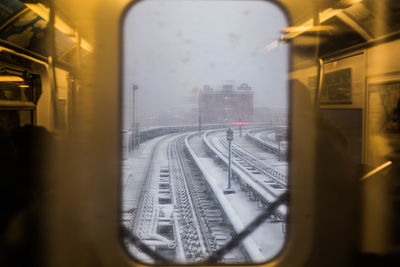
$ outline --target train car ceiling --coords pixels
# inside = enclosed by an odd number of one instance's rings
[[[318,42],[319,46],[319,56],[324,57],[345,49],[352,48],[358,48],[378,40],[389,39],[398,33],[400,22],[399,16],[400,10],[400,2],[391,0],[380,1],[364,0],[343,0],[339,1],[320,1],[320,6],[313,11],[309,12],[307,19],[301,19],[288,29],[283,30],[282,41],[288,41],[294,38],[300,39],[295,48],[298,53],[303,54],[307,58],[312,58],[313,49]]]
[[[24,4],[17,0],[8,0],[0,5],[1,22],[0,27],[0,45],[9,48],[18,50],[29,51],[37,58],[46,61],[50,55],[49,36],[49,8],[40,3],[28,3]],[[72,65],[76,64],[79,52],[81,59],[84,59],[92,49],[91,45],[84,39],[80,37],[75,29],[58,16],[56,16],[54,25],[55,29],[55,36],[54,38],[56,62]]]

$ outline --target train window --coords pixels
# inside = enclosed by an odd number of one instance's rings
[[[149,0],[137,3],[127,11],[123,22],[122,135],[121,221],[123,232],[122,242],[130,255],[141,262],[152,263],[157,261],[181,264],[207,262],[244,264],[265,262],[277,256],[285,244],[287,207],[280,202],[288,189],[288,157],[289,145],[287,72],[288,68],[288,46],[279,42],[281,30],[287,26],[286,16],[280,8],[270,2],[260,1],[169,1]]]
[[[3,75],[5,76],[0,76],[0,101],[12,101],[29,102],[33,102],[33,92],[32,87],[24,83],[24,79],[18,76]]]
[[[21,71],[15,70],[1,65],[0,70],[0,128],[7,132],[11,131],[15,128],[34,124],[34,112],[37,99],[35,95],[41,93],[34,89],[32,75],[25,74]]]

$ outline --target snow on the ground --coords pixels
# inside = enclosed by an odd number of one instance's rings
[[[133,156],[122,162],[122,209],[124,212],[137,208],[140,193],[143,189],[144,178],[151,159],[153,148],[163,136],[152,139],[142,144],[139,149],[135,150]],[[259,250],[265,258],[267,260],[273,257],[280,251],[284,244],[285,236],[282,232],[282,224],[265,222],[254,232],[250,236]],[[223,195],[231,206],[233,211],[237,216],[241,222],[243,228],[264,210],[258,207],[256,201],[251,201],[246,193],[241,191],[240,187],[233,182],[232,185],[236,193],[229,195]],[[202,140],[197,135],[189,140],[191,147],[207,170],[208,175],[213,177],[221,192],[227,187],[227,171],[223,171],[221,167],[214,165],[213,159],[208,158],[203,148]],[[249,142],[245,136],[240,137],[235,133],[234,142],[243,149],[251,153],[261,160],[269,166],[274,167],[284,173],[287,173],[287,163],[278,161],[277,156],[266,152]],[[162,167],[168,165],[168,161],[166,152],[161,152],[157,157],[155,171]],[[159,151],[166,151],[166,145],[165,147]]]
[[[134,150],[133,155],[127,159],[123,161],[122,178],[122,211],[126,212],[126,211],[137,208],[139,197],[141,192],[143,188],[143,184],[146,173],[147,167],[150,161],[152,154],[153,148],[162,137],[158,137],[145,142],[140,145],[139,149]]]
[[[285,236],[282,232],[282,223],[274,223],[264,222],[260,227],[249,236],[255,243],[259,250],[264,256],[264,261],[272,258],[280,251],[284,244]],[[231,183],[236,192],[235,194],[223,195],[239,218],[243,226],[248,225],[251,221],[255,219],[257,215],[261,214],[264,209],[258,207],[256,202],[250,200],[247,193],[242,191],[238,185],[233,182]],[[215,181],[219,188],[221,193],[227,187],[228,173],[219,166],[216,166],[212,158],[199,157],[198,159],[204,167],[206,171],[205,175],[209,176]],[[189,143],[194,152],[198,155],[204,155],[204,150],[202,147],[202,140],[196,136],[189,139]]]
[[[144,212],[140,213],[136,218],[138,227],[135,230],[134,234],[140,237],[147,244],[168,242],[170,241],[157,234],[157,228],[158,214],[160,210],[166,214],[172,214],[173,205],[165,205],[161,208],[158,203],[159,174],[161,169],[169,168],[167,149],[169,142],[177,136],[170,135],[158,137],[141,144],[140,149],[134,151],[133,155],[128,161],[123,163],[122,196],[122,200],[123,216],[127,217],[122,220],[132,219],[132,217],[129,218],[130,211],[139,208],[139,201],[142,193],[144,193],[143,201],[148,202]],[[139,259],[145,262],[152,263],[153,261],[150,257],[132,245],[129,245],[128,250]],[[156,148],[153,161],[151,161],[154,149]],[[145,182],[146,176],[148,180]],[[146,187],[146,191],[142,190]]]
[[[270,132],[266,134],[266,137],[271,140],[276,141],[276,136],[275,132]]]
[[[250,141],[244,136],[240,137],[239,135],[235,135],[234,142],[234,144],[257,157],[260,160],[267,166],[271,167],[275,169],[281,173],[287,175],[288,173],[288,165],[287,161],[280,161],[278,156],[272,153],[270,153],[259,147],[252,142],[248,142]]]

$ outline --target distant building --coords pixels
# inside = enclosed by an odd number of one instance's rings
[[[201,92],[200,99],[200,103],[202,122],[206,124],[211,123],[215,123],[238,122],[240,119],[244,122],[253,122],[253,92],[249,86],[244,83],[236,88],[233,83],[227,83],[223,85],[221,90],[215,90],[206,84]]]

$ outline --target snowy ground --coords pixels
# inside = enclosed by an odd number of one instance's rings
[[[285,236],[282,231],[282,224],[265,222],[253,233],[250,236],[264,257],[264,261],[272,258],[280,251],[284,244]],[[263,209],[258,207],[256,202],[250,200],[247,193],[242,191],[237,184],[233,183],[232,185],[236,192],[235,194],[224,195],[241,221],[244,226],[248,225],[253,219],[263,211]],[[227,187],[227,179],[228,173],[221,168],[221,167],[214,164],[213,159],[208,158],[204,152],[202,141],[197,135],[189,140],[189,144],[207,170],[208,175],[214,178],[219,187],[221,192]],[[239,145],[245,146],[249,149],[252,144],[249,144],[244,137],[235,136],[234,139]],[[271,164],[277,161],[276,156],[269,153],[259,152]],[[249,152],[253,152],[251,149]]]
[[[140,194],[144,187],[144,180],[150,162],[153,149],[156,145],[163,137],[159,137],[141,144],[139,149],[134,151],[134,154],[129,159],[122,162],[122,210],[123,222],[129,219],[129,211],[138,208]],[[259,250],[262,261],[268,260],[277,255],[283,246],[285,239],[282,229],[282,223],[275,223],[265,222],[254,232],[250,236],[246,242],[255,245],[254,247]],[[223,195],[229,203],[234,214],[239,220],[243,227],[250,223],[255,217],[263,211],[255,201],[251,201],[246,193],[240,190],[239,186],[233,183],[233,187],[236,191],[236,194]],[[221,167],[214,164],[213,159],[208,158],[204,151],[202,141],[197,135],[189,139],[189,145],[194,152],[201,163],[207,170],[207,175],[213,177],[221,192],[226,188],[227,182],[227,171],[224,171]],[[275,155],[266,152],[256,146],[247,140],[245,136],[240,137],[235,133],[234,140],[235,144],[259,158],[267,165],[276,168],[283,173],[287,173],[287,163],[279,161]],[[155,159],[154,169],[157,170],[162,167],[168,166],[168,160],[166,150],[166,144],[172,138],[167,138],[167,141],[160,147],[160,151]]]
[[[143,189],[143,184],[147,169],[152,153],[154,147],[160,139],[164,137],[159,137],[148,141],[140,145],[139,149],[135,150],[132,156],[126,160],[123,161],[122,168],[122,211],[126,212],[132,209],[136,209],[138,204],[140,193]]]
[[[286,161],[279,161],[278,156],[274,154],[266,152],[262,149],[257,146],[253,143],[246,140],[246,137],[240,137],[237,135],[238,139],[237,137],[234,141],[235,143],[236,144],[246,150],[250,151],[266,164],[266,165],[274,168],[283,174],[288,174],[287,163]],[[266,130],[268,131],[262,131],[255,133],[255,136],[261,139],[262,139],[262,136],[266,136],[271,140],[275,140],[275,134],[274,132],[270,132],[270,130]]]

